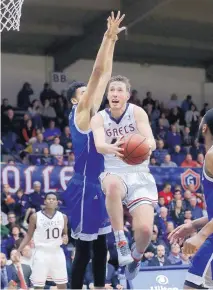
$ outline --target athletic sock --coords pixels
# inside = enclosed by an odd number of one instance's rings
[[[132,252],[132,256],[135,261],[138,262],[142,259],[143,255],[143,253],[138,252],[136,248],[136,246]]]
[[[114,231],[114,233],[116,244],[120,244],[119,243],[124,241],[127,242],[125,235],[123,230],[119,230],[121,231]]]

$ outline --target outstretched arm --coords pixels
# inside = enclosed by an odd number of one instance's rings
[[[125,29],[124,27],[118,28],[124,17],[124,15],[120,18],[120,11],[115,19],[112,11],[111,17],[108,18],[108,28],[103,38],[101,46],[97,55],[93,70],[88,83],[87,88],[85,92],[81,98],[78,105],[76,114],[76,119],[78,127],[83,131],[88,130],[91,117],[91,110],[93,109],[98,110],[102,101],[103,97],[106,87],[111,75],[112,69],[112,64],[114,48],[118,33]]]
[[[143,109],[137,106],[135,106],[134,109],[134,114],[136,122],[137,127],[141,135],[147,138],[149,143],[150,143],[151,149],[153,152],[156,148],[156,144],[149,121],[147,114]]]

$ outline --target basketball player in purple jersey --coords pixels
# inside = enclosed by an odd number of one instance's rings
[[[184,289],[213,289],[213,109],[211,109],[204,115],[199,128],[199,135],[202,135],[204,139],[207,153],[206,154],[203,169],[202,181],[207,209],[208,217],[203,217],[199,219],[195,220],[191,223],[182,225],[177,228],[170,234],[169,239],[173,242],[177,242],[181,243],[185,237],[187,237],[195,231],[201,229],[198,233],[185,241],[183,248],[183,252],[190,255],[195,254],[185,280]]]

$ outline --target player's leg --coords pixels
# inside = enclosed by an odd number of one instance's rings
[[[82,289],[84,277],[87,265],[89,263],[90,257],[90,252],[91,242],[86,241],[82,241],[78,239],[77,241],[76,239],[75,255],[72,266],[71,279],[71,289]]]
[[[127,192],[127,188],[121,177],[113,174],[107,174],[102,180],[102,187],[106,197],[106,207],[110,220],[112,227],[114,232],[118,256],[119,265],[122,266],[126,265],[132,262],[132,258],[130,252],[127,240],[124,233],[123,207],[122,201],[125,197]]]
[[[196,253],[192,260],[192,262],[189,268],[184,285],[184,289],[212,289],[213,283],[212,278],[213,280],[213,274],[211,270],[211,266],[213,258],[213,252],[212,254],[213,244],[213,238],[208,238]]]
[[[56,284],[58,289],[67,289],[67,285],[68,279],[67,274],[66,261],[64,253],[61,247],[55,249],[53,255],[51,252],[51,256],[54,261],[52,259],[52,261],[49,267],[49,273],[52,279]]]
[[[45,252],[45,251],[36,250],[36,251],[33,258],[32,269],[32,273],[30,279],[33,285],[33,288],[38,289],[44,289],[45,284],[47,279],[49,267],[48,258]]]
[[[93,241],[93,252],[94,254],[92,262],[93,271],[94,279],[94,286],[99,289],[102,288],[104,289],[106,276],[106,272],[107,254],[107,248],[106,235],[99,235],[97,239]]]

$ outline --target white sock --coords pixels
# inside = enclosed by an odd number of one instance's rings
[[[126,238],[123,230],[119,230],[121,231],[114,231],[114,233],[116,244],[120,242],[121,241],[126,241]]]
[[[132,256],[134,260],[139,261],[142,259],[143,255],[143,253],[138,252],[136,248],[136,246],[132,253]]]

